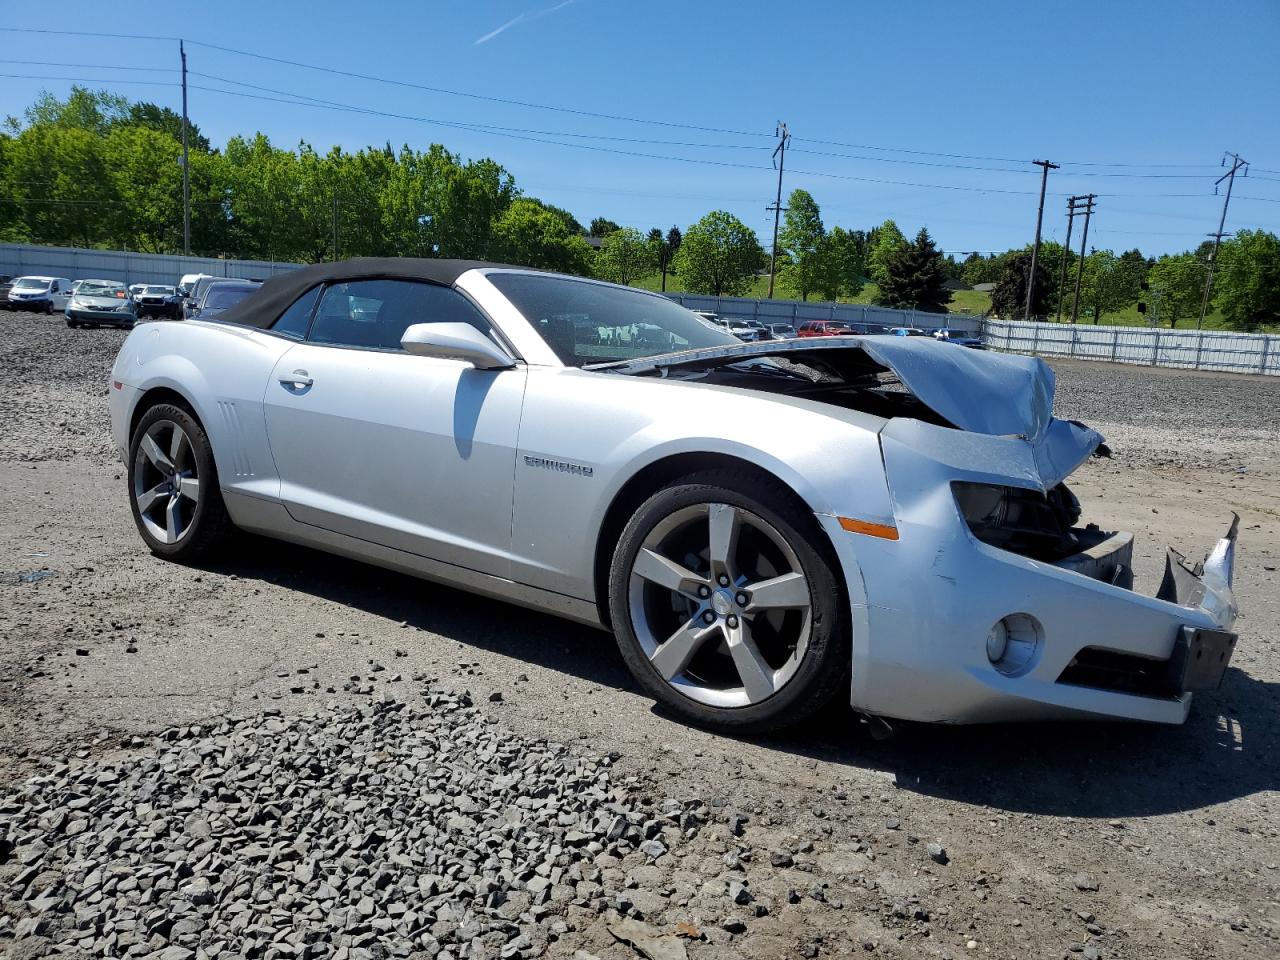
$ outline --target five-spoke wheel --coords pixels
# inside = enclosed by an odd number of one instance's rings
[[[159,404],[145,411],[134,430],[130,445],[129,480],[132,511],[139,530],[153,551],[174,560],[191,560],[217,547],[230,526],[218,487],[216,473],[209,442],[201,425],[186,409],[170,404]]]
[[[822,704],[847,674],[847,645],[837,599],[841,595],[812,515],[779,485],[753,476],[714,475],[663,489],[639,509],[620,540],[611,579],[611,613],[624,655],[641,682],[670,708],[702,723],[742,730],[771,728],[791,723]]]

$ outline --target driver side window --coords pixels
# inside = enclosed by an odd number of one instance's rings
[[[325,288],[315,312],[308,339],[315,343],[371,349],[398,350],[405,329],[414,324],[440,322],[460,322],[469,324],[487,336],[491,332],[489,323],[476,307],[460,293],[448,287],[417,281],[379,279],[334,283]]]

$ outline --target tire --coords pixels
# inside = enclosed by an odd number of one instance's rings
[[[54,311],[52,300],[46,304],[45,309],[46,315],[51,315]]]
[[[69,328],[77,328],[81,325],[79,323],[70,319],[67,319],[66,324]]]
[[[779,481],[727,468],[689,476],[655,493],[635,512],[619,539],[610,567],[609,602],[612,624],[623,658],[641,686],[669,712],[692,724],[731,733],[760,733],[794,725],[820,710],[850,683],[851,650],[844,589],[836,559],[812,513]],[[711,544],[713,528],[738,530],[720,541],[732,544],[725,550]],[[767,603],[763,603],[765,581],[771,581]]]
[[[202,426],[186,409],[167,403],[151,407],[143,414],[130,439],[128,479],[130,506],[139,532],[153,553],[166,559],[186,563],[214,556],[228,541],[234,529],[222,499],[210,443]],[[174,441],[174,429],[181,431],[186,441]]]

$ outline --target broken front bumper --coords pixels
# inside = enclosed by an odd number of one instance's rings
[[[898,501],[899,541],[878,540],[830,530],[848,570],[857,570],[858,581],[850,586],[854,627],[851,705],[866,713],[911,720],[963,723],[1048,719],[1128,719],[1180,724],[1187,717],[1193,692],[1217,687],[1235,646],[1236,605],[1231,590],[1236,523],[1198,568],[1171,553],[1166,581],[1156,598],[1132,591],[1132,537],[1128,534],[1100,535],[1083,552],[1051,565],[978,542],[961,523],[938,515],[944,510],[959,522],[949,492],[915,501]]]

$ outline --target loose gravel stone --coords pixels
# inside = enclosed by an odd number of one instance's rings
[[[387,701],[341,708],[306,717],[264,716],[168,730],[133,760],[61,764],[0,798],[5,837],[31,898],[12,934],[49,937],[56,951],[160,960],[227,957],[333,960],[490,956],[506,959],[542,955],[551,941],[571,929],[558,915],[584,895],[631,913],[661,911],[667,902],[647,889],[627,890],[624,870],[595,868],[594,858],[639,864],[665,855],[679,832],[666,839],[658,822],[646,840],[640,827],[653,819],[611,774],[612,759],[576,756],[562,746],[513,736],[485,717],[464,695],[427,687],[420,705]],[[744,886],[737,884],[739,903],[751,900]],[[654,934],[662,948],[671,948],[671,938]]]

